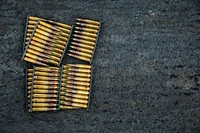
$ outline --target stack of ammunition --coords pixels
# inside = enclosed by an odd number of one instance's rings
[[[28,110],[29,112],[40,111],[49,111],[53,110],[53,111],[61,109],[60,108],[59,97],[60,93],[61,77],[61,69],[56,67],[35,67],[32,69],[28,69],[27,82],[27,94]]]
[[[67,42],[69,39],[71,26],[55,22],[54,24],[55,25],[44,22],[45,20],[42,21],[37,18],[33,17],[29,17],[28,23],[31,24],[27,26],[28,30],[27,29],[26,39],[26,43],[25,41],[26,48],[24,52],[23,57],[22,59],[28,62],[30,62],[34,64],[45,66],[49,66],[49,64],[55,65],[58,66],[60,65],[65,52],[65,50],[67,46]],[[49,22],[53,23],[53,20]],[[37,24],[34,26],[35,22]],[[35,29],[30,29],[33,28]],[[31,34],[29,33],[32,32]]]
[[[76,64],[69,64],[63,66],[62,75],[62,83],[60,101],[61,106],[60,107],[61,109],[70,108],[88,108],[89,95],[91,82],[91,67],[90,65]]]
[[[70,43],[68,49],[68,55],[75,58],[91,63],[94,53],[95,47],[97,43],[100,30],[101,24],[100,22],[86,19],[78,19],[80,18],[76,19],[75,26],[73,27],[72,34],[70,39]]]

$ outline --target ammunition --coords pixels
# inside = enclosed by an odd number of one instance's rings
[[[53,94],[54,93],[55,94],[59,92],[56,90],[45,90],[37,89],[33,89],[33,93],[42,94],[47,94],[52,93]],[[28,91],[28,93],[30,92],[32,91]]]
[[[78,21],[80,21],[92,24],[97,25],[101,24],[100,23],[100,22],[86,19],[83,19],[77,18]]]
[[[37,23],[37,21],[30,21],[29,19],[28,24],[31,25],[36,25]]]
[[[50,73],[46,72],[41,72],[35,71],[35,74],[34,75],[49,76],[59,77],[61,75],[59,73],[53,72]]]
[[[68,105],[72,106],[77,107],[87,108],[87,105],[85,104],[75,103],[63,101],[59,102],[64,105]]]
[[[52,35],[49,33],[44,31],[37,28],[36,31],[37,32],[48,37],[55,39],[59,38],[60,39],[66,41],[68,39],[61,36]]]
[[[91,33],[83,31],[75,30],[74,32],[82,35],[96,38],[97,36],[97,34],[95,33]]]
[[[79,109],[79,107],[75,107],[63,105],[60,105],[60,108],[63,109]]]
[[[75,29],[76,29],[88,32],[93,33],[97,33],[98,31],[98,30],[86,28],[84,27],[77,27],[76,25]]]
[[[69,34],[71,32],[69,31],[71,30],[67,29],[61,27],[55,26],[55,28],[59,29],[59,30]]]
[[[73,67],[65,65],[64,67],[64,69],[65,67],[64,72],[70,71],[81,72],[86,73],[90,73],[92,71],[89,69],[81,68]]]
[[[88,99],[88,95],[82,95],[70,93],[62,93],[61,96],[72,97],[83,99],[87,100]]]
[[[69,56],[82,60],[89,62],[90,62],[90,59],[83,57],[81,57],[77,55],[72,54],[68,54]]]
[[[36,67],[35,70],[40,71],[54,72],[56,72],[56,73],[60,71],[60,69],[55,67],[51,68],[43,67]]]
[[[32,34],[28,33],[27,32],[26,37],[29,37],[29,39],[31,35]]]
[[[35,97],[40,98],[56,98],[58,96],[55,94],[33,94],[32,97],[37,98]],[[28,98],[30,98],[29,96]]]
[[[32,102],[36,103],[40,103],[51,102],[57,102],[59,100],[55,99],[51,99],[39,98],[34,98],[33,97]]]
[[[34,76],[34,79],[41,80],[45,80],[43,81],[48,80],[53,81],[51,80],[55,81],[58,81],[60,79],[56,77],[50,77],[38,76]],[[31,79],[32,81],[32,78]]]
[[[28,62],[29,62],[40,65],[45,66],[47,66],[47,64],[41,62],[34,59],[28,57],[24,57],[24,60]]]
[[[91,69],[91,65],[87,65],[79,64],[68,64],[63,66],[65,67],[63,68],[69,67],[67,66],[73,67],[82,68]]]
[[[88,91],[90,88],[86,86],[77,85],[67,84],[66,84],[62,87],[66,88],[77,89],[79,90]]]
[[[83,35],[73,34],[73,36],[79,38],[90,41],[95,42],[96,40],[96,38],[84,36]]]
[[[31,53],[42,57],[48,59],[52,59],[56,61],[57,61],[61,60],[59,58],[48,54],[44,54],[40,52],[36,51],[35,51],[38,47],[32,46],[28,46],[32,49],[27,49],[27,53]],[[33,48],[34,50],[32,50]],[[36,49],[35,49],[35,48],[36,48]]]
[[[83,73],[71,72],[66,72],[62,75],[64,76],[69,75],[73,76],[86,77],[90,77],[91,75],[87,73]]]
[[[91,58],[92,55],[90,54],[85,53],[78,51],[73,50],[69,50],[69,52],[70,52],[77,55],[83,56],[87,58]]]
[[[76,77],[66,76],[68,77],[62,77],[70,80],[74,80],[86,82],[90,82],[90,78],[86,78]],[[32,79],[31,78],[31,80],[32,80]]]
[[[34,36],[32,39],[33,40],[41,43],[46,45],[56,47],[62,49],[66,48],[65,47],[65,46],[58,44],[57,40],[55,43],[50,42],[50,43],[44,40]]]
[[[87,53],[92,54],[93,52],[94,51],[90,50],[78,47],[74,46],[69,46],[72,48],[76,50],[77,50]]]
[[[57,81],[46,81],[34,80],[34,84],[44,84],[42,85],[48,84],[46,85],[51,84],[55,84],[53,85],[58,84],[60,83]]]
[[[33,31],[33,29],[27,29],[27,33],[30,33],[30,35]]]
[[[38,25],[39,30],[40,29],[48,32],[55,35],[59,35],[57,36],[61,35],[65,37],[68,37],[70,35],[61,31],[55,31],[51,29],[41,25]]]
[[[71,44],[84,48],[93,50],[94,48],[94,46],[92,46],[85,44],[74,42],[70,42]]]
[[[88,41],[81,39],[76,38],[72,38],[72,40],[82,43],[87,44],[93,46],[94,46],[95,42]]]
[[[55,48],[51,46],[47,45],[47,46],[40,43],[32,40],[30,43],[31,44],[38,47],[48,50],[53,51],[60,53],[61,53],[63,52],[64,51],[57,48]],[[60,57],[60,56],[59,55],[59,57]]]
[[[61,96],[60,99],[65,101],[69,101],[77,103],[80,103],[87,104],[88,102],[89,101],[80,99],[72,98]]]
[[[28,72],[33,72],[33,69],[28,69]]]
[[[58,62],[53,61],[53,60],[41,58],[37,56],[32,54],[26,53],[26,56],[33,59],[38,60],[43,62],[50,63],[57,65],[58,65]]]
[[[42,39],[53,43],[58,42],[59,44],[66,45],[66,42],[60,40],[56,40],[59,38],[55,39],[51,39],[43,35],[36,32],[35,31],[34,36],[35,36]]]
[[[95,25],[88,24],[84,23],[76,22],[75,24],[80,26],[94,29],[98,29],[99,27]]]
[[[41,107],[43,108],[39,107],[34,107],[33,106],[32,111],[55,111],[60,109],[58,108],[47,108]],[[30,112],[31,112],[30,108],[29,111]]]
[[[26,41],[29,41],[30,38],[28,37],[27,36]]]
[[[33,85],[33,88],[40,89],[48,89],[46,90],[53,89],[58,89],[58,85]]]
[[[35,27],[35,25],[28,25],[29,30],[30,29],[34,29]]]
[[[79,81],[69,80],[71,79],[62,78],[62,81],[65,82],[61,84],[64,86],[66,84],[73,84],[77,85],[90,86],[90,83],[86,82]]]
[[[52,106],[56,107],[58,105],[54,103],[32,103],[32,106],[35,107],[35,106],[40,107],[48,107]]]
[[[89,91],[75,90],[68,88],[66,88],[62,87],[61,90],[62,90],[61,93],[63,95],[67,92],[72,93],[85,95],[89,95]]]

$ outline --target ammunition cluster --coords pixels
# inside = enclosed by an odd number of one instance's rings
[[[48,66],[51,64],[55,66],[59,66],[61,63],[65,48],[67,47],[67,41],[69,37],[71,28],[71,26],[64,24],[52,21],[47,21],[47,20],[34,17],[29,17],[25,42],[25,50],[23,56],[23,60],[24,60],[31,63],[44,66]]]
[[[40,111],[47,111],[65,109],[73,109],[88,108],[89,98],[91,84],[91,66],[89,65],[77,64],[67,64],[69,65],[64,65],[60,68],[56,67],[44,67],[34,66],[33,69],[27,69],[27,107],[29,112]]]
[[[83,19],[77,18],[74,26],[72,32],[69,45],[68,51],[68,55],[75,58],[91,63],[93,56],[96,44],[98,40],[99,33],[101,24],[99,23],[101,22],[85,19]]]
[[[77,18],[75,23],[76,24],[72,26],[62,23],[32,16],[28,16],[27,20],[25,37],[24,38],[24,45],[22,61],[23,60],[30,63],[35,65],[37,65],[27,69],[27,75],[26,98],[27,108],[28,112],[49,111],[55,111],[63,109],[88,109],[89,105],[90,98],[92,71],[91,65],[99,35],[101,24],[99,21],[84,19]],[[62,65],[62,61],[66,51],[70,57],[73,57],[86,63],[83,64],[68,64]]]

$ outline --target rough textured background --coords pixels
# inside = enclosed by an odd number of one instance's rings
[[[127,132],[200,132],[200,40],[199,36],[200,26],[200,3],[196,0],[137,0],[101,1],[97,2],[93,0],[84,1],[80,0],[76,1],[62,0],[53,1],[45,0],[24,1],[10,0],[0,0],[0,39],[1,39],[0,52],[0,132],[82,132],[101,132],[99,131]],[[72,25],[75,17],[84,17],[103,21],[102,29],[97,47],[93,64],[94,68],[91,102],[89,111],[83,110],[74,111],[70,110],[63,111],[56,113],[40,113],[28,114],[25,110],[24,86],[25,84],[25,63],[21,61],[22,53],[22,45],[27,14],[67,23]],[[64,62],[72,62],[73,60],[66,57]]]

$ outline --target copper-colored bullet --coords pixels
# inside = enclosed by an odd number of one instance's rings
[[[64,76],[69,75],[73,76],[86,77],[90,77],[91,75],[87,73],[83,73],[71,72],[66,72],[62,75]]]
[[[78,21],[85,22],[90,24],[97,25],[97,27],[100,23],[100,22],[92,20],[87,19],[83,19],[77,18]]]
[[[87,48],[85,49],[93,50],[94,48],[94,46],[91,46],[86,44],[75,42],[71,41],[73,42],[69,42],[72,44],[76,46],[78,46],[82,48]]]
[[[74,37],[80,38],[88,41],[95,42],[96,40],[96,38],[85,36],[83,35],[73,34]]]
[[[73,84],[77,85],[90,86],[90,83],[86,82],[78,81],[76,81],[69,79],[62,78],[63,84],[62,82],[63,87],[65,84]]]
[[[78,30],[75,30],[74,32],[82,35],[91,37],[96,38],[97,36],[97,34],[96,33],[92,33]]]
[[[86,100],[80,99],[67,97],[62,96],[59,98],[65,101],[70,101],[76,103],[80,103],[87,104],[89,102]]]
[[[70,89],[69,88],[73,89],[78,90],[88,91],[90,88],[86,86],[76,85],[68,84],[66,84],[62,87],[64,88],[68,89],[66,88]]]
[[[64,105],[68,105],[72,106],[77,107],[87,108],[87,105],[85,104],[76,103],[68,102],[62,100],[60,103]]]
[[[93,42],[81,39],[76,38],[72,38],[72,40],[82,43],[87,44],[93,46],[95,45],[95,42]]]
[[[34,107],[33,106],[32,111],[36,111],[34,112],[39,111],[55,111],[60,109],[58,108],[52,108],[38,107]],[[30,112],[31,112],[30,108],[29,111]]]
[[[41,62],[34,59],[30,57],[24,57],[24,60],[28,62],[29,62],[40,65],[45,66],[47,66],[47,64]]]
[[[82,56],[86,58],[89,58],[90,59],[92,55],[87,53],[85,53],[78,51],[73,50],[69,50],[69,52],[70,52],[77,55]]]
[[[69,88],[65,88],[63,87],[62,86],[61,91],[62,89],[61,94],[65,94],[67,92],[72,93],[85,95],[89,95],[89,91],[78,90],[74,90]]]
[[[77,22],[75,24],[80,26],[94,29],[98,29],[100,27],[95,25],[83,23]]]
[[[64,69],[65,68],[69,66],[72,67],[83,68],[87,69],[91,69],[91,65],[77,64],[66,64],[68,65],[64,65]]]
[[[79,50],[79,51],[87,53],[92,54],[93,52],[94,51],[83,48],[74,46],[70,46],[72,49]]]

